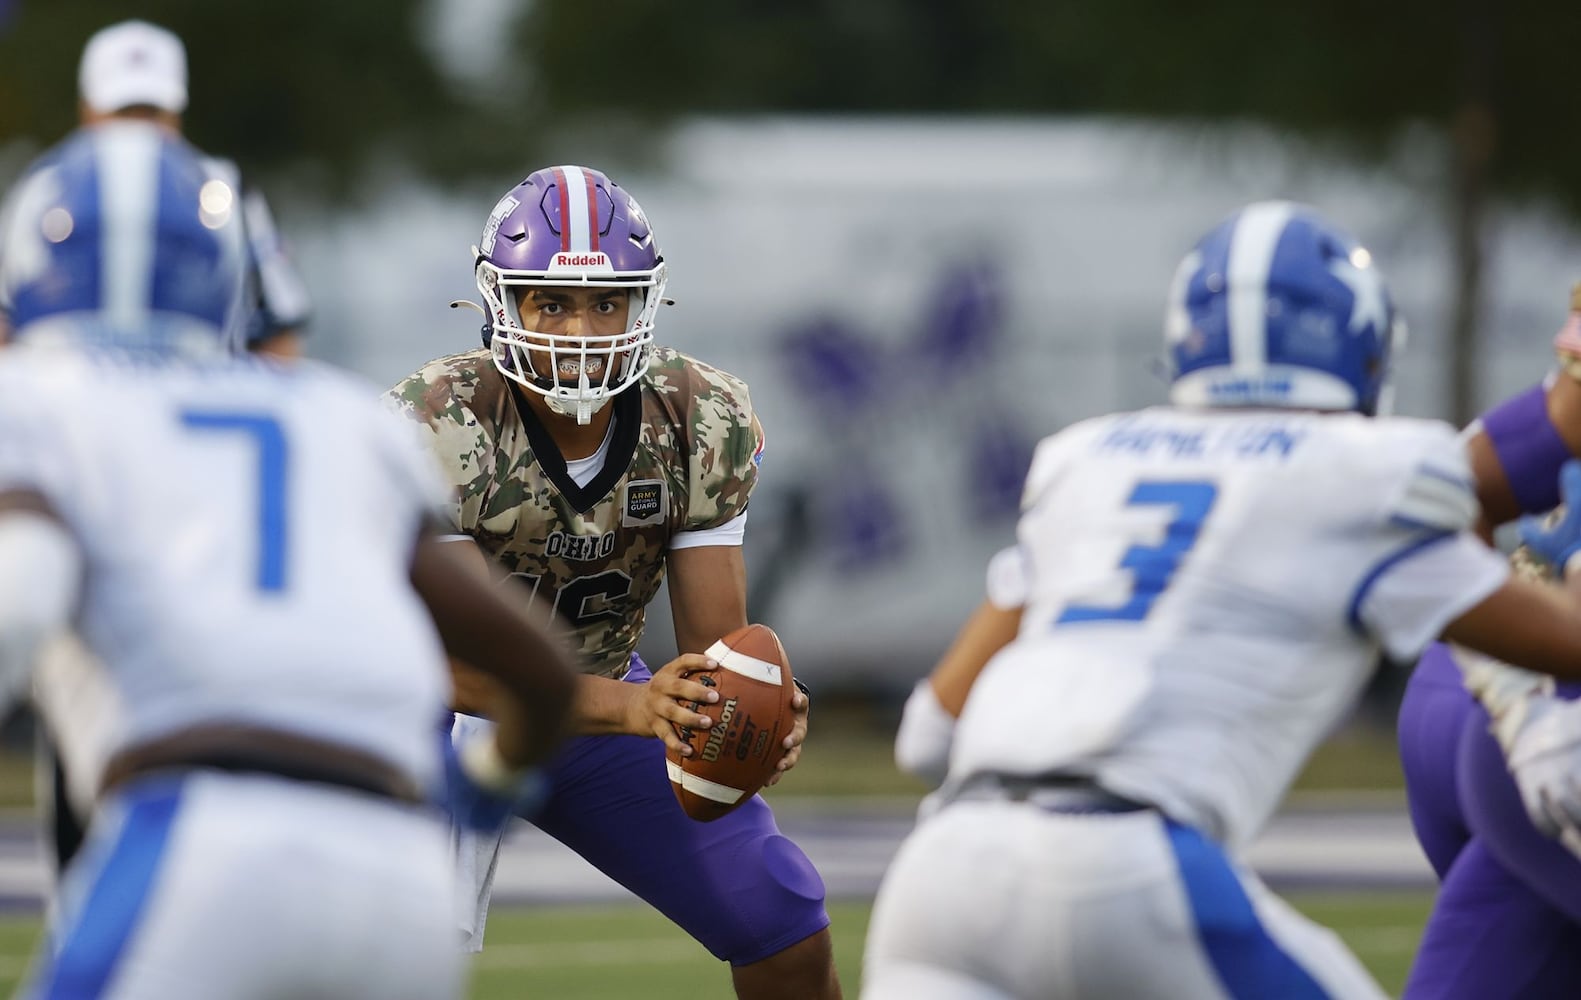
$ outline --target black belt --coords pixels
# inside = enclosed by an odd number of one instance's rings
[[[422,801],[416,784],[396,766],[367,752],[326,741],[268,729],[235,725],[197,726],[124,749],[110,758],[101,782],[101,791],[107,791],[129,780],[162,772],[201,770],[262,774],[358,791],[401,802],[414,803]]]
[[[946,800],[950,803],[965,801],[1004,801],[1029,804],[1051,812],[1070,814],[1120,814],[1153,810],[1152,805],[1109,792],[1090,777],[1056,773],[1033,775],[1022,775],[994,772],[979,772],[968,777]]]

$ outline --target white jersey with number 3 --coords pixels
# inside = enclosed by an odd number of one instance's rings
[[[41,492],[81,543],[87,566],[77,630],[105,667],[122,705],[116,745],[137,743],[192,725],[219,722],[271,727],[358,748],[391,762],[425,785],[435,779],[438,765],[434,727],[449,695],[441,649],[430,618],[407,580],[422,520],[445,498],[437,473],[401,421],[385,411],[372,388],[315,363],[282,366],[250,357],[191,363],[141,364],[21,347],[0,358],[0,486]]]
[[[1508,574],[1503,560],[1467,532],[1479,512],[1463,448],[1446,423],[1349,415],[1204,412],[1159,408],[1083,422],[1041,443],[1029,473],[1016,549],[990,574],[991,598],[1024,608],[1020,633],[979,676],[958,724],[950,763],[951,783],[980,771],[1089,774],[1112,792],[1158,805],[1165,814],[1233,847],[1259,830],[1313,748],[1352,705],[1381,652],[1408,661],[1451,620],[1490,593]]]

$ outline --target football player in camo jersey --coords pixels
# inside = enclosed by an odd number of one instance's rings
[[[742,538],[764,438],[742,380],[654,342],[655,315],[665,301],[666,263],[635,199],[598,170],[561,165],[534,172],[496,203],[474,252],[475,278],[485,304],[484,348],[432,361],[390,391],[393,404],[419,422],[455,486],[453,516],[461,545],[470,540],[557,612],[583,656],[574,739],[549,768],[549,793],[531,821],[675,921],[731,968],[738,997],[839,997],[821,878],[802,850],[781,834],[761,797],[711,824],[684,815],[668,785],[665,746],[688,752],[671,723],[706,727],[711,721],[681,703],[718,698],[684,673],[709,664],[702,652],[720,637],[747,624]],[[478,894],[461,902],[459,919],[471,950],[480,949],[500,837],[461,833],[457,860]],[[679,657],[652,673],[636,654],[646,610],[667,573]],[[457,664],[455,736],[489,724],[473,715],[475,679]],[[795,764],[807,726],[807,697],[800,693],[782,772]]]

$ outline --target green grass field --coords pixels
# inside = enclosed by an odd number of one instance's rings
[[[646,1000],[728,1000],[731,996],[727,969],[657,914],[635,906],[603,906],[534,911],[503,911],[490,918],[487,950],[477,958],[470,997],[474,1000],[512,1000],[524,996],[554,997],[558,1000],[640,997]],[[1403,985],[1432,898],[1425,893],[1387,892],[1374,894],[1314,894],[1290,900],[1315,919],[1335,928],[1391,994],[1397,994]],[[848,902],[831,905],[836,958],[848,998],[858,996],[861,956],[869,914],[868,903]]]
[[[471,996],[475,1000],[513,1000],[525,996],[570,1000],[639,997],[649,1000],[730,998],[728,970],[660,916],[639,904],[495,910],[489,921],[488,949],[475,961]],[[894,769],[890,731],[863,706],[824,704],[799,768],[767,796],[827,796],[857,803],[872,796],[919,797],[924,786]],[[1319,922],[1335,928],[1389,991],[1397,993],[1403,984],[1432,898],[1428,892],[1377,892],[1290,896],[1292,902]],[[1361,791],[1391,796],[1399,793],[1401,779],[1391,733],[1355,726],[1336,735],[1317,754],[1297,784],[1297,792]],[[857,997],[869,904],[861,900],[831,905],[836,956],[848,997]],[[39,933],[37,918],[0,916],[0,995],[9,995],[25,973]],[[25,807],[31,803],[31,760],[24,754],[0,753],[0,806]],[[780,808],[796,808],[795,802],[781,801]]]
[[[515,1000],[523,996],[576,1000],[702,1000],[731,998],[728,970],[662,917],[638,904],[501,910],[490,916],[487,949],[474,961],[471,1000]],[[1304,912],[1336,929],[1393,995],[1402,987],[1431,898],[1425,893],[1387,892],[1374,894],[1312,894],[1291,898]],[[855,1000],[860,986],[860,960],[870,907],[865,902],[844,902],[831,906],[836,956],[847,996]],[[39,932],[36,919],[0,918],[0,992],[11,993],[24,973]]]

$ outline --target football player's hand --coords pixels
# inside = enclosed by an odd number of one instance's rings
[[[1524,722],[1511,744],[1507,759],[1529,818],[1540,832],[1559,839],[1574,852],[1581,843],[1581,703],[1544,696],[1531,699]]]
[[[793,694],[791,704],[795,713],[795,717],[791,733],[784,738],[783,744],[787,749],[787,753],[776,766],[776,772],[765,782],[765,786],[772,786],[778,783],[787,771],[794,767],[799,760],[808,729],[810,706],[810,699],[804,691],[798,690]]]
[[[628,709],[628,731],[657,737],[670,749],[688,757],[692,752],[690,745],[677,734],[675,726],[707,730],[713,723],[713,719],[699,710],[718,701],[719,693],[690,676],[698,672],[717,669],[718,661],[700,654],[682,654],[656,671],[647,683],[630,686],[637,689]]]
[[[547,796],[548,782],[543,772],[537,769],[507,770],[502,767],[493,774],[479,773],[467,763],[468,747],[475,749],[493,741],[492,733],[486,730],[461,735],[462,746],[455,745],[448,733],[443,735],[443,800],[440,804],[457,827],[487,833],[497,833],[515,816],[529,817],[538,810]]]
[[[1568,564],[1573,557],[1581,553],[1581,460],[1571,459],[1565,463],[1560,472],[1561,493],[1564,509],[1544,518],[1525,516],[1519,524],[1519,537],[1531,550],[1551,564],[1563,575],[1567,575]]]

